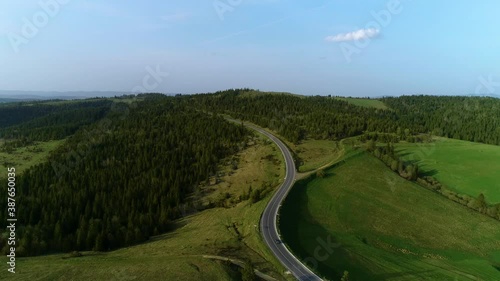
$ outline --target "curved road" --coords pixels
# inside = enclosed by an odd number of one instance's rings
[[[278,190],[273,196],[263,213],[261,218],[260,225],[261,232],[266,243],[271,250],[281,263],[300,281],[318,281],[323,280],[315,274],[297,259],[285,246],[281,241],[277,229],[277,221],[278,211],[283,201],[293,185],[295,180],[296,172],[295,164],[291,153],[282,141],[270,133],[258,127],[248,124],[243,124],[246,126],[263,134],[272,140],[280,149],[284,157],[286,165],[286,176],[285,180]]]

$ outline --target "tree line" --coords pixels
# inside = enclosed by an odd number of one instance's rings
[[[458,193],[454,191],[447,186],[441,183],[433,177],[420,172],[418,164],[404,161],[397,154],[392,143],[385,143],[385,145],[377,145],[377,142],[372,139],[367,141],[366,142],[366,150],[382,161],[385,165],[405,179],[412,181],[445,197],[468,208],[486,215],[500,221],[500,204],[488,204],[484,194],[481,193],[477,198],[467,195]],[[366,137],[359,137],[360,140],[366,139]]]
[[[395,152],[393,144],[389,142],[384,146],[377,146],[377,142],[372,139],[367,142],[367,150],[373,154],[377,158],[381,160],[387,166],[393,171],[397,173],[402,177],[408,180],[412,181],[416,181],[419,176],[419,169],[418,164],[414,163],[408,163],[402,160]]]

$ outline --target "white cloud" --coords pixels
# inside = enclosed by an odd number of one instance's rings
[[[347,33],[342,33],[335,35],[326,37],[325,40],[329,42],[339,42],[352,41],[356,41],[364,39],[371,38],[378,36],[380,33],[380,29],[370,28],[368,29],[362,29],[355,31]]]

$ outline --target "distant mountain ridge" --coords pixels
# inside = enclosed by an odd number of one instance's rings
[[[24,101],[29,100],[35,100],[58,99],[79,99],[95,97],[108,97],[119,96],[130,93],[114,91],[69,91],[65,92],[53,91],[20,91],[0,90],[0,102]]]
[[[56,99],[68,100],[101,97],[110,97],[127,95],[134,94],[140,94],[138,93],[133,93],[125,91],[32,91],[10,90],[0,90],[0,103],[14,102],[43,100]],[[173,96],[178,93],[162,93],[169,96]]]

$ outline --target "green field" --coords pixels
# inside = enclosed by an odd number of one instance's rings
[[[341,97],[337,97],[335,98],[339,100],[346,101],[354,105],[371,108],[384,109],[388,109],[388,108],[382,101],[374,99],[360,98],[349,98]]]
[[[278,136],[301,161],[297,168],[299,173],[307,173],[323,167],[323,166],[331,164],[344,155],[344,145],[340,142],[328,140],[318,140],[310,139],[304,140],[299,144],[295,144],[287,140],[276,132],[265,127],[265,130],[276,136]],[[249,122],[244,122],[258,127],[259,126]]]
[[[422,171],[433,176],[452,190],[462,194],[466,194],[477,198],[480,193],[483,193],[488,203],[500,203],[500,147],[496,146],[442,138],[438,138],[435,142],[424,144],[415,144],[401,143],[396,146],[398,153],[403,156],[403,159],[416,161]]]
[[[448,280],[452,281],[467,280],[500,280],[500,223],[488,217],[472,211],[424,188],[403,179],[388,169],[381,161],[362,151],[347,154],[345,162],[327,170],[326,177],[306,179],[298,182],[283,205],[280,217],[280,225],[282,237],[292,250],[318,272],[331,280],[340,280],[343,270],[348,270],[352,280],[370,281],[385,280]]]
[[[32,145],[16,149],[16,150],[10,153],[0,152],[0,167],[1,171],[6,171],[7,167],[15,167],[18,174],[21,173],[28,168],[34,165],[44,162],[48,156],[50,152],[56,149],[60,145],[65,141],[63,140],[56,140],[58,141],[42,142],[36,142]],[[0,142],[1,147],[2,142]]]
[[[285,92],[271,92],[263,91],[254,90],[250,91],[245,91],[238,96],[246,98],[262,96],[269,95],[287,95],[304,98],[305,96],[302,95]]]
[[[307,140],[298,145],[287,142],[287,144],[297,155],[301,160],[301,164],[298,168],[298,172],[309,172],[331,163],[336,159],[342,156],[343,152],[343,146],[338,142],[327,140]]]
[[[231,200],[236,198],[251,185],[255,188],[267,183],[277,184],[284,176],[284,166],[280,150],[260,136],[249,143],[248,148],[237,154],[238,168],[220,178],[220,182],[204,187],[201,192],[201,200],[217,198],[220,193],[229,193],[228,208],[213,208],[189,215],[177,221],[174,230],[166,234],[153,238],[150,242],[106,253],[84,252],[84,257],[68,258],[67,254],[22,258],[17,261],[17,275],[9,276],[9,280],[127,280],[239,280],[238,270],[226,262],[205,258],[205,254],[252,262],[253,267],[279,280],[283,280],[284,269],[274,257],[262,240],[258,228],[260,217],[270,197],[271,193],[261,200],[253,204],[248,201],[230,204]],[[8,273],[3,269],[0,273],[0,279],[5,279]],[[227,171],[228,167],[223,166],[220,171]]]

